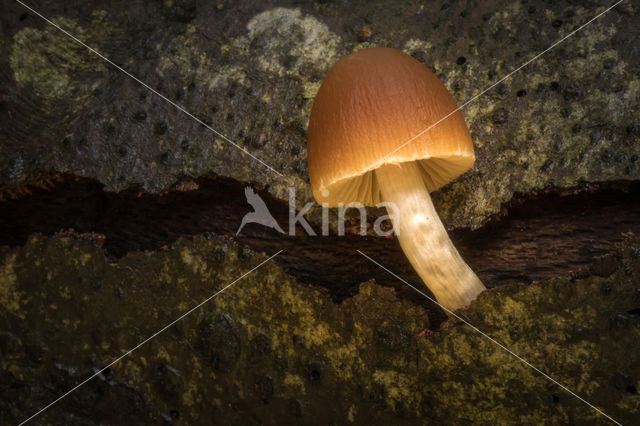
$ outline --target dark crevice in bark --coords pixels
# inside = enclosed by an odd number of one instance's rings
[[[428,301],[358,254],[356,248],[377,260],[421,289],[423,285],[406,260],[396,240],[370,236],[308,236],[301,227],[293,238],[257,224],[249,224],[236,236],[242,217],[251,210],[244,197],[244,185],[231,179],[203,178],[197,180],[198,190],[174,191],[161,195],[130,190],[117,193],[104,192],[101,185],[94,180],[65,176],[50,189],[32,188],[30,194],[0,202],[0,245],[22,245],[31,233],[51,234],[72,228],[77,233],[99,233],[106,237],[103,246],[108,257],[114,261],[132,250],[157,250],[181,237],[211,233],[226,236],[251,249],[269,254],[282,250],[286,251],[275,260],[281,267],[301,282],[325,288],[337,303],[355,294],[359,283],[374,278],[378,283],[396,288],[401,296],[429,306]],[[640,234],[640,182],[609,182],[565,190],[551,189],[538,194],[518,196],[478,230],[458,229],[449,232],[461,254],[488,287],[520,282],[525,283],[555,277],[567,277],[588,273],[595,258],[614,253],[617,245],[630,233]],[[286,230],[288,222],[288,206],[263,191],[258,191],[281,226]],[[443,316],[435,313],[435,321]]]

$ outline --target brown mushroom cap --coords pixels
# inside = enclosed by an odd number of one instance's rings
[[[308,162],[310,179],[315,199],[334,207],[341,203],[358,202],[370,206],[381,202],[381,197],[374,170],[383,164],[419,161],[424,182],[429,192],[439,188],[471,168],[475,159],[472,141],[460,110],[389,156],[396,149],[457,108],[455,101],[441,81],[423,64],[399,50],[378,47],[358,51],[343,58],[329,70],[314,101],[308,129]]]

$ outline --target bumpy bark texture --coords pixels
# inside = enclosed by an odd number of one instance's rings
[[[605,418],[462,323],[445,322],[434,306],[354,252],[360,248],[421,288],[394,240],[359,236],[286,237],[254,224],[236,236],[242,215],[248,211],[242,191],[247,182],[253,184],[286,230],[288,189],[293,186],[299,206],[311,199],[306,166],[306,127],[312,100],[327,69],[343,55],[368,46],[388,46],[405,50],[435,71],[460,105],[608,6],[604,1],[407,1],[389,6],[389,1],[235,2],[161,1],[29,2],[31,6],[282,173],[276,175],[15,2],[0,1],[0,423],[17,424],[279,250],[287,250],[41,414],[37,424],[398,424],[608,424]],[[608,14],[463,109],[476,146],[477,162],[471,171],[433,195],[446,226],[464,228],[451,233],[463,256],[491,289],[461,315],[477,327],[625,425],[640,419],[640,241],[631,238],[639,232],[640,126],[640,24],[637,4],[626,0]],[[485,224],[507,202],[512,217]]]
[[[285,175],[279,177],[14,2],[3,0],[0,54],[2,108],[0,180],[7,187],[55,170],[98,179],[111,191],[135,185],[152,192],[168,189],[183,177],[215,174],[269,186],[269,192],[286,200],[288,186],[296,187],[299,201],[311,199],[306,168],[305,133],[311,102],[327,69],[344,54],[372,45],[401,48],[429,66],[445,83],[460,105],[604,9],[608,2],[459,1],[406,2],[389,7],[387,1],[278,3],[173,1],[169,2],[33,2],[33,7],[105,55]],[[640,96],[640,21],[637,4],[627,1],[464,109],[477,150],[477,163],[472,171],[436,195],[435,202],[449,226],[477,226],[516,193],[527,193],[550,186],[569,187],[585,182],[639,178],[640,126],[636,112]]]

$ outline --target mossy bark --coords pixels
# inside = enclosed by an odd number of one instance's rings
[[[306,127],[312,100],[327,69],[343,55],[368,46],[387,46],[405,50],[435,71],[460,105],[604,9],[600,3],[528,2],[402,2],[390,11],[386,1],[281,3],[276,8],[249,1],[239,3],[180,1],[153,3],[74,2],[64,5],[44,0],[33,7],[283,174],[279,177],[13,1],[5,0],[0,37],[0,81],[2,85],[0,125],[0,183],[6,190],[19,190],[22,183],[39,179],[42,173],[65,172],[96,179],[114,192],[134,185],[152,193],[169,189],[184,178],[215,174],[265,186],[275,196],[286,201],[291,186],[296,189],[299,204],[311,200],[306,167]],[[640,178],[640,124],[636,113],[640,96],[637,5],[625,2],[462,110],[476,146],[477,163],[469,173],[433,197],[446,226],[477,226],[518,193],[531,193],[547,187],[574,187],[580,183]]]
[[[378,422],[495,424],[500,423],[537,424],[542,419],[550,423],[605,424],[605,420],[589,407],[545,379],[464,324],[450,324],[441,330],[429,331],[428,310],[401,298],[372,281],[362,284],[357,295],[336,306],[322,291],[296,281],[268,263],[40,415],[43,422],[123,423],[138,424],[176,420],[188,424],[203,422],[317,423]],[[0,281],[0,335],[3,421],[14,423],[27,417],[262,261],[262,257],[221,238],[182,240],[167,250],[154,253],[132,252],[115,264],[107,263],[101,249],[74,236],[32,237],[24,247],[2,250]],[[529,285],[513,285],[487,291],[461,316],[486,333],[624,424],[633,422],[639,414],[639,315],[640,242],[628,242],[602,275],[574,281],[556,279]]]
[[[378,259],[414,282],[394,243],[347,237],[320,244],[309,238],[281,240],[260,231],[233,236],[242,214],[240,190],[248,181],[270,193],[281,211],[293,187],[299,207],[311,199],[306,166],[306,128],[309,110],[324,73],[340,56],[371,45],[401,48],[427,65],[445,82],[459,105],[605,8],[601,3],[527,2],[403,2],[390,11],[387,1],[280,3],[278,8],[253,2],[141,2],[37,2],[36,9],[284,174],[279,178],[13,1],[3,0],[0,23],[0,205],[3,218],[12,216],[0,249],[0,423],[23,420],[263,260],[284,244],[293,254],[262,267],[43,413],[39,421],[50,424],[246,423],[523,424],[604,424],[607,420],[461,323],[436,327],[432,306],[401,295],[403,288],[353,253],[359,243],[388,254]],[[625,425],[639,417],[640,242],[627,240],[615,255],[612,247],[637,226],[637,199],[619,204],[600,197],[592,217],[571,207],[559,214],[555,203],[537,203],[535,196],[550,187],[585,193],[587,206],[594,182],[640,179],[640,125],[637,114],[640,87],[639,16],[636,4],[627,1],[464,109],[476,148],[477,160],[473,170],[432,196],[446,226],[476,228],[519,193],[534,199],[528,215],[515,216],[477,231],[457,230],[452,235],[465,257],[489,285],[510,284],[487,291],[462,316]],[[230,196],[237,222],[228,221],[228,192],[203,190],[212,175],[228,179],[239,194]],[[589,255],[610,254],[571,279],[552,278],[588,264]],[[165,192],[195,185],[202,186],[193,198]],[[220,208],[211,215],[193,205]],[[52,235],[62,228],[80,231]]]

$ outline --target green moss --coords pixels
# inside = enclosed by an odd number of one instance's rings
[[[397,297],[392,290],[370,282],[361,284],[359,294],[337,306],[322,291],[299,284],[270,262],[241,280],[115,366],[109,380],[136,388],[140,398],[163,412],[176,408],[191,421],[206,417],[213,408],[221,419],[232,421],[237,413],[228,404],[240,403],[255,416],[268,422],[287,419],[302,407],[309,418],[351,422],[432,419],[435,423],[454,419],[482,424],[512,422],[529,425],[542,418],[552,422],[596,420],[597,414],[464,324],[422,336],[429,323],[427,309]],[[2,290],[0,317],[21,340],[36,333],[46,340],[3,361],[2,366],[18,383],[28,376],[47,386],[48,369],[62,358],[77,371],[88,371],[106,364],[258,264],[263,259],[220,238],[180,241],[167,251],[151,254],[131,253],[114,265],[106,264],[102,250],[87,243],[66,238],[32,237],[24,247],[2,252]],[[637,317],[630,314],[636,307],[634,283],[640,271],[640,243],[633,243],[621,255],[621,267],[613,276],[574,281],[553,280],[528,286],[510,286],[486,291],[463,316],[478,328],[572,390],[620,420],[630,419],[638,397],[629,392],[640,374],[633,357],[640,339]],[[42,343],[47,345],[47,355],[37,368],[27,358]],[[70,402],[69,407],[83,406],[82,399]],[[56,411],[51,411],[49,421],[55,421]],[[65,383],[60,383],[58,391],[66,391]]]
[[[83,83],[79,76],[106,72],[103,61],[63,33],[49,24],[42,30],[28,27],[14,34],[10,63],[15,81],[19,87],[30,87],[40,96],[50,100],[60,99],[65,100],[87,97],[92,93],[86,90],[81,90]],[[91,44],[91,35],[89,31],[78,25],[74,20],[63,17],[57,17],[54,22],[81,40]]]
[[[285,390],[286,391],[290,392],[292,396],[295,395],[305,395],[305,383],[302,377],[298,375],[286,374],[284,378],[283,383]]]
[[[407,404],[412,407],[420,407],[422,393],[417,393],[413,390],[417,387],[416,376],[411,377],[394,370],[387,370],[385,371],[377,370],[373,372],[373,381],[384,386],[387,395],[386,397],[389,404],[392,409],[396,410],[399,404]]]
[[[20,301],[24,299],[24,295],[16,291],[15,287],[17,278],[14,269],[16,259],[16,255],[9,255],[4,261],[0,269],[0,305],[4,307],[7,311],[24,318],[20,313]]]

